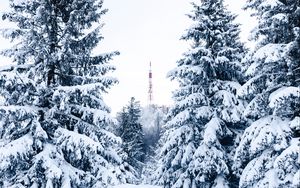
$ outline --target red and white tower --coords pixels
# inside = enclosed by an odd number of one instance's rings
[[[149,84],[148,95],[149,105],[151,105],[153,101],[153,91],[152,76],[152,66],[150,61],[149,77]]]

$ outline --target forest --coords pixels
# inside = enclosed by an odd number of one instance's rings
[[[117,68],[109,62],[121,53],[117,51],[97,53],[93,51],[102,41],[103,16],[109,11],[103,6],[103,0],[9,0],[11,8],[2,14],[2,21],[12,22],[16,27],[1,29],[2,36],[11,41],[12,47],[1,51],[0,55],[10,58],[13,63],[0,68],[0,188],[111,188],[147,185],[164,188],[300,188],[300,0],[245,0],[243,11],[250,10],[257,21],[257,25],[252,30],[250,38],[256,45],[250,50],[240,39],[240,25],[235,20],[237,15],[229,11],[223,0],[193,0],[188,17],[192,22],[180,39],[189,43],[189,48],[169,71],[167,78],[178,83],[178,87],[173,93],[173,106],[161,106],[153,104],[144,107],[133,96],[115,117],[111,113],[111,109],[102,96],[118,83],[118,78],[110,75]]]

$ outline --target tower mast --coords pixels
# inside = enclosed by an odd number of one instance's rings
[[[150,106],[153,102],[153,91],[152,76],[152,65],[150,61],[149,77],[149,81],[148,96],[149,104]]]

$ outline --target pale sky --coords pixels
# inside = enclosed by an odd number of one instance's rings
[[[148,105],[148,80],[149,62],[152,62],[153,81],[154,103],[161,105],[172,105],[171,93],[178,86],[173,82],[166,78],[167,72],[174,68],[178,59],[180,59],[183,52],[187,51],[188,47],[187,42],[179,40],[184,31],[190,26],[191,22],[186,15],[190,13],[192,9],[190,3],[193,0],[104,0],[104,7],[110,10],[104,17],[105,26],[102,31],[104,39],[97,49],[95,49],[95,53],[103,53],[118,50],[122,54],[114,58],[114,60],[110,62],[118,68],[112,75],[119,79],[119,84],[114,86],[105,97],[105,101],[112,109],[113,114],[119,111],[122,107],[128,103],[130,97],[134,97],[144,105]],[[239,15],[237,22],[242,23],[242,32],[241,37],[244,42],[248,39],[249,31],[254,25],[254,20],[249,18],[249,14],[241,10],[245,0],[225,0],[229,5],[230,10]],[[0,11],[7,10],[9,0],[1,0],[0,5]],[[0,37],[0,49],[7,47],[9,42]],[[0,65],[10,61],[0,56]],[[7,25],[0,21],[2,27]]]

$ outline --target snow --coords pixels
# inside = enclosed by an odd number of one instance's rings
[[[229,187],[226,181],[226,177],[225,179],[224,176],[217,176],[217,178],[215,180],[215,186],[216,184],[215,188],[229,188]]]
[[[300,128],[300,116],[299,118],[298,116],[294,118],[290,123],[291,124],[289,124],[291,129],[298,130],[299,132]]]
[[[33,142],[33,138],[29,135],[27,134],[22,137],[7,144],[0,142],[0,169],[2,170],[10,166],[11,164],[10,159],[11,161],[11,156],[15,158],[16,158],[19,156],[24,157],[31,151],[32,151]]]
[[[74,131],[69,131],[65,129],[61,128],[58,128],[55,134],[56,137],[58,137],[58,141],[61,145],[61,146],[66,148],[66,150],[72,151],[76,150],[79,151],[77,149],[82,147],[83,145],[85,148],[89,148],[89,151],[92,152],[96,153],[99,150],[104,150],[104,149],[101,144],[95,141],[89,137],[85,135],[76,133],[72,132]],[[81,157],[79,154],[77,157]]]
[[[268,44],[257,50],[258,51],[254,54],[253,58],[257,60],[260,60],[265,59],[265,62],[273,62],[280,61],[282,59],[284,51],[284,49],[286,45],[284,44]]]
[[[251,153],[258,153],[262,150],[268,148],[266,147],[273,146],[275,150],[275,151],[279,151],[284,148],[288,147],[288,143],[286,139],[283,139],[287,136],[283,136],[281,135],[286,135],[290,131],[287,125],[287,124],[288,123],[283,121],[278,118],[267,118],[256,121],[252,126],[258,126],[258,133],[254,138],[251,143],[250,148]],[[262,126],[262,125],[266,125],[267,126]]]
[[[258,181],[263,177],[266,169],[265,170],[265,165],[269,165],[270,161],[271,155],[270,152],[263,152],[259,157],[254,159],[255,160],[251,160],[245,168],[240,178],[240,183],[239,187],[245,187],[249,186]],[[270,181],[270,176],[266,176],[265,178]],[[256,170],[258,169],[262,169],[260,171]],[[256,186],[252,186],[254,187],[258,187],[257,184]]]
[[[244,98],[248,96],[248,95],[252,95],[255,94],[258,89],[259,89],[256,83],[261,83],[264,79],[261,75],[257,75],[259,76],[256,76],[250,79],[242,86],[237,90],[237,96],[241,98]]]
[[[253,78],[242,87],[237,82],[223,83],[213,85],[210,94],[206,96],[199,91],[183,96],[188,91],[182,90],[182,95],[175,96],[180,99],[176,104],[178,109],[171,115],[176,114],[166,125],[170,134],[164,144],[162,152],[167,153],[162,160],[166,164],[171,163],[172,169],[165,165],[161,171],[167,170],[165,177],[167,182],[174,178],[178,186],[185,188],[200,186],[192,181],[207,181],[206,176],[216,176],[213,187],[227,187],[225,177],[229,172],[226,162],[231,160],[226,152],[228,148],[220,140],[231,133],[224,123],[232,119],[237,123],[240,119],[240,111],[243,111],[242,106],[235,107],[238,102],[234,93],[239,89],[238,95],[251,98],[258,96],[259,90],[263,88],[254,84],[267,79],[258,74],[261,68],[258,63],[262,61],[269,64],[282,62],[286,48],[286,44],[269,44],[257,50],[253,57],[254,62],[245,73],[252,76],[259,75]],[[116,177],[119,172],[115,173],[123,161],[112,148],[107,146],[114,140],[122,141],[108,131],[95,129],[98,134],[102,133],[100,142],[96,139],[90,138],[96,133],[90,133],[84,129],[84,134],[78,132],[72,120],[69,127],[75,127],[75,132],[62,128],[55,128],[54,138],[47,129],[44,130],[40,124],[33,126],[28,134],[11,142],[4,143],[0,138],[0,171],[11,166],[9,157],[33,155],[33,168],[41,161],[45,172],[46,184],[41,187],[52,187],[56,179],[62,187],[69,187],[84,178],[88,178],[89,173],[70,166],[87,158],[92,162],[92,174],[98,179],[106,182],[118,182]],[[299,116],[292,121],[271,116],[255,121],[247,130],[238,148],[239,152],[251,156],[241,156],[242,160],[249,158],[250,163],[247,165],[241,177],[246,183],[260,181],[262,175],[267,177],[255,185],[257,186],[267,182],[269,186],[276,186],[280,183],[275,170],[269,167],[274,163],[274,167],[289,170],[294,163],[299,167],[300,156],[299,152],[299,140],[291,139],[293,129],[299,130]],[[102,104],[102,99],[93,99],[95,90],[106,88],[110,82],[118,82],[114,79],[109,77],[85,77],[91,84],[76,86],[62,86],[54,88],[53,101],[58,100],[58,109],[66,111],[77,107],[83,114],[81,118],[82,123],[92,115],[93,124],[97,125],[110,120],[106,111],[85,107],[85,103],[73,105],[69,104],[74,93],[80,91],[85,95]],[[174,72],[174,77],[183,80],[184,84],[194,83],[193,77],[206,76],[205,66],[212,60],[210,50],[198,49],[191,50],[186,59],[181,61],[189,65],[180,65]],[[270,107],[274,107],[287,98],[300,96],[300,88],[290,87],[282,87],[269,96]],[[23,116],[30,112],[34,118],[37,109],[30,106],[15,106],[0,106],[0,110],[16,111]],[[160,188],[159,186],[123,184],[114,186],[111,188]],[[4,73],[0,75],[6,80],[6,86],[12,85],[12,80],[17,78],[16,74]],[[145,115],[144,124],[154,125],[156,120],[151,113]],[[265,0],[261,6],[278,6],[279,0]],[[285,21],[285,14],[277,14],[271,18],[278,21]],[[299,181],[300,172],[296,171],[295,177],[288,177],[297,186],[295,182]],[[224,63],[229,61],[225,56],[215,58],[217,62]],[[106,158],[118,163],[117,168],[104,159]],[[41,149],[38,154],[30,154],[34,150]],[[88,13],[87,23],[94,14]],[[5,101],[0,97],[0,105],[5,105]],[[97,83],[92,83],[93,79],[102,79]],[[191,59],[197,55],[202,59]],[[205,121],[198,121],[197,117],[205,119]],[[39,9],[37,18],[43,9]],[[227,86],[231,89],[219,89]],[[95,187],[104,187],[100,183]],[[25,0],[17,0],[15,2],[19,3]],[[63,123],[57,126],[68,126]],[[47,139],[49,134],[53,140]],[[198,80],[195,84],[202,85]],[[251,109],[247,107],[246,114]],[[56,106],[50,110],[57,110]],[[275,154],[279,155],[275,161]],[[3,120],[0,126],[5,125]],[[195,177],[186,177],[196,175],[201,174]],[[103,152],[105,158],[101,159]],[[222,21],[215,23],[220,25]],[[214,33],[220,33],[217,29]],[[192,68],[189,64],[195,64]],[[274,179],[279,181],[267,181]],[[35,81],[26,80],[30,83]]]
[[[217,135],[221,133],[222,129],[221,131],[222,122],[217,118],[213,118],[206,124],[206,128],[204,132],[203,138],[204,142],[210,145],[213,143],[217,142]]]
[[[193,154],[195,150],[195,148],[194,144],[190,142],[187,146],[185,150],[186,150],[182,157],[181,166],[183,166],[185,168],[187,167],[186,164],[190,164],[189,163],[192,159]]]
[[[252,155],[254,155],[262,151],[271,146],[277,151],[281,149],[286,148],[288,144],[288,135],[290,134],[290,130],[288,124],[288,122],[283,120],[278,117],[274,116],[268,116],[264,118],[262,118],[253,123],[250,127],[246,129],[246,136],[248,132],[249,137],[245,137],[245,143],[250,143],[249,150],[250,151]],[[242,140],[241,146],[244,144]],[[250,131],[251,132],[253,133],[249,135]]]
[[[6,83],[5,81],[5,86],[7,87],[11,85],[12,85],[13,82],[20,83],[20,84],[23,83],[21,84],[31,83],[31,81],[28,77],[24,76],[21,74],[14,72],[16,71],[12,71],[10,72],[1,72],[0,74],[0,78],[5,79]]]
[[[244,133],[243,138],[240,142],[239,146],[237,147],[234,159],[237,162],[246,158],[255,156],[265,150],[271,149],[272,147],[278,151],[278,150],[286,148],[289,139],[290,131],[288,124],[288,121],[284,121],[280,118],[275,116],[267,116],[256,121],[252,123],[252,125],[246,129]],[[234,165],[242,165],[237,163]]]
[[[273,92],[269,95],[269,101],[271,101],[271,99],[274,99],[274,95],[275,96],[279,93],[286,89],[288,87],[283,86]]]
[[[282,99],[292,97],[296,97],[300,98],[300,88],[294,87],[286,87],[288,88],[280,89],[274,94],[269,96],[271,97],[269,99],[270,103],[269,104],[271,108],[272,108],[276,107],[277,103],[281,101]]]
[[[260,8],[267,7],[273,8],[279,5],[281,3],[277,0],[267,0],[263,1],[260,5]]]
[[[14,2],[13,0],[14,4],[19,5],[25,3],[26,3],[27,0],[14,0]]]
[[[15,67],[15,65],[13,66],[14,65],[8,64],[10,65],[1,65],[0,68],[0,72],[2,72],[13,69],[13,67]]]
[[[60,168],[58,162],[57,164],[57,160],[55,160],[57,156],[56,155],[57,152],[56,147],[49,144],[45,144],[44,147],[43,151],[35,156],[35,161],[36,163],[40,161],[42,161],[42,164],[43,166],[47,171],[46,175],[48,179],[60,178],[63,174],[63,172]]]
[[[166,128],[170,128],[174,126],[179,126],[184,124],[184,122],[186,122],[191,116],[190,112],[188,111],[190,110],[185,110],[181,112],[174,117],[171,121],[167,122],[164,126]]]
[[[204,48],[206,47],[201,46],[197,46],[197,47],[189,49],[189,51],[188,52],[184,52],[183,54],[184,56],[188,56],[192,55],[199,54],[199,52],[205,56],[209,56],[211,52],[209,51],[211,50]],[[191,28],[197,28],[198,26],[198,24],[196,24]],[[206,15],[205,17],[207,17]]]
[[[245,74],[247,76],[251,76],[255,75],[256,69],[257,71],[259,64],[260,66],[260,62],[255,61],[255,62],[252,63],[246,71]]]
[[[169,77],[173,78],[172,77],[174,76],[177,77],[181,78],[179,77],[184,77],[186,75],[198,75],[200,76],[205,73],[203,70],[203,68],[199,66],[191,66],[193,67],[186,65],[181,65],[180,67],[176,67],[174,70],[169,72]],[[201,60],[205,61],[204,60],[205,57],[201,57]]]
[[[49,179],[58,178],[62,178],[62,187],[68,187],[68,185],[70,185],[71,178],[73,180],[71,181],[79,182],[83,180],[78,178],[78,175],[82,176],[86,173],[85,172],[81,170],[74,167],[67,162],[65,162],[65,160],[61,154],[57,149],[56,146],[51,145],[49,144],[45,144],[44,147],[43,151],[37,155],[36,155],[34,159],[35,163],[42,161],[42,166],[46,169],[47,173],[46,174]]]
[[[272,17],[272,18],[280,21],[287,22],[288,20],[287,15],[282,13],[278,13],[280,14],[277,14],[273,16]]]
[[[90,91],[94,90],[98,87],[103,87],[103,84],[101,83],[93,83],[91,84],[87,84],[79,86],[78,85],[74,86],[61,86],[57,87],[57,88],[54,94],[52,95],[54,96],[59,95],[59,93],[63,91],[66,92],[76,92],[74,91],[79,90],[83,92],[83,94],[87,94],[89,90]]]
[[[209,106],[202,106],[198,108],[197,107],[196,114],[196,118],[205,118],[209,119],[213,114],[213,108]]]
[[[216,58],[216,62],[221,64],[224,63],[228,63],[230,61],[227,57],[223,56],[219,56]]]
[[[240,88],[241,88],[241,86],[238,82],[234,81],[224,81],[226,82],[221,82],[222,86],[223,84],[225,89],[226,90],[230,91],[235,92]]]
[[[104,111],[100,110],[96,110],[95,109],[93,118],[93,122],[95,125],[100,124],[98,123],[104,121],[107,122],[113,122],[110,117],[108,113]]]
[[[300,171],[299,169],[295,175],[294,174],[293,182],[293,186],[296,187],[300,187]]]
[[[179,166],[180,164],[180,162],[182,158],[183,152],[181,148],[177,153],[176,155],[171,162],[171,166]]]
[[[88,94],[90,90],[91,91],[96,90],[96,89],[101,88],[103,89],[107,87],[105,85],[108,83],[114,83],[118,80],[113,77],[103,76],[103,77],[99,77],[99,79],[101,78],[101,82],[99,83],[94,83],[81,85],[71,86],[61,86],[57,87],[55,93],[52,95],[58,95],[57,91],[58,92],[63,92],[61,91],[68,92],[74,92],[79,90],[84,94]]]
[[[112,187],[115,188],[162,188],[159,186],[145,185],[142,184],[140,185],[124,184],[120,185],[119,185]]]
[[[7,28],[5,29],[1,29],[0,32],[1,30],[1,34],[4,38],[8,39],[12,36],[16,35],[17,33],[16,29],[11,28]]]
[[[3,106],[5,102],[5,98],[4,97],[0,95],[0,106]]]
[[[206,96],[201,93],[193,93],[187,96],[182,100],[177,102],[178,108],[182,108],[190,106],[195,106],[203,104],[207,105],[207,100]]]
[[[227,165],[225,161],[224,151],[219,149],[218,150],[219,146],[208,145],[204,143],[202,143],[197,149],[194,154],[192,163],[193,169],[193,171],[197,173],[196,177],[196,181],[206,182],[209,181],[208,178],[210,174],[217,174],[219,175],[224,174],[228,174],[229,170]]]
[[[298,179],[299,181],[299,169],[296,167],[300,165],[300,152],[299,154],[300,148],[300,140],[296,138],[295,138],[291,140],[291,145],[280,154],[276,159],[274,163],[274,167],[277,169],[279,176],[283,181],[288,182],[286,181],[293,182],[294,185],[299,184],[294,182]]]
[[[214,100],[217,101],[222,101],[222,105],[226,107],[230,107],[234,106],[235,103],[236,105],[235,96],[233,94],[225,90],[221,90],[217,92],[213,97]]]

